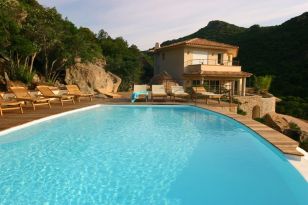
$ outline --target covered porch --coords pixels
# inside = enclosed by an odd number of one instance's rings
[[[241,71],[237,72],[215,71],[203,71],[200,73],[184,73],[183,75],[184,81],[184,85],[186,88],[194,86],[202,85],[210,92],[221,94],[229,93],[233,96],[245,96],[246,90],[246,78],[249,78],[252,74],[250,73]]]

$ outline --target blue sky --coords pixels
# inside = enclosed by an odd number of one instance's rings
[[[110,36],[115,37],[121,36],[128,41],[129,44],[134,44],[143,50],[154,46],[155,42],[161,42],[190,34],[207,25],[210,20],[222,20],[239,26],[248,27],[254,24],[259,24],[263,26],[275,25],[280,24],[292,17],[299,15],[308,10],[308,0],[232,0],[167,0],[38,0],[42,5],[50,7],[56,7],[59,12],[65,17],[72,21],[75,25],[89,28],[96,33],[101,29],[103,29],[108,32]]]

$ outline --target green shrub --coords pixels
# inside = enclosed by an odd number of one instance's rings
[[[16,80],[22,81],[23,83],[30,84],[32,82],[33,76],[36,74],[33,72],[31,72],[26,68],[22,66],[21,66],[15,70],[15,76]]]
[[[247,115],[247,112],[246,112],[240,108],[238,106],[237,113],[238,114],[243,115]]]
[[[276,112],[289,115],[303,119],[304,119],[308,120],[308,99],[304,98],[289,96],[285,97],[282,97],[281,99],[282,101],[277,103],[276,110]]]
[[[272,80],[272,76],[268,75],[264,75],[266,76],[254,76],[254,86],[258,93],[267,93],[269,91],[271,84]]]
[[[289,125],[290,129],[294,130],[301,131],[300,127],[295,123],[293,122],[289,122]]]
[[[257,118],[253,119],[263,124],[265,124],[265,119],[263,118]]]
[[[308,151],[308,140],[305,140],[307,141],[301,142],[299,147],[305,150],[306,151]]]

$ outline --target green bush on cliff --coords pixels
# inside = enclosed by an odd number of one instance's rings
[[[63,80],[64,72],[65,68],[73,64],[76,57],[80,57],[82,62],[91,62],[97,59],[106,57],[107,65],[107,70],[116,74],[123,80],[120,89],[127,90],[132,83],[137,83],[141,81],[141,76],[149,77],[153,69],[150,64],[145,62],[142,54],[137,47],[133,45],[129,46],[127,42],[121,37],[113,39],[103,30],[97,35],[87,28],[78,28],[71,22],[61,16],[55,8],[46,8],[42,6],[35,0],[1,0],[0,5],[0,60],[5,64],[5,70],[9,75],[10,78],[29,83],[35,72],[45,76],[46,81],[53,82],[56,80]],[[146,72],[143,72],[143,65],[146,65]]]
[[[286,96],[288,97],[282,97],[281,99],[282,101],[277,103],[276,110],[279,113],[290,115],[300,118],[308,120],[308,98],[303,98],[291,96]]]
[[[123,38],[119,37],[114,39],[109,36],[104,30],[101,30],[98,35],[99,42],[101,46],[103,54],[106,58],[107,62],[107,70],[108,70],[122,78],[122,82],[120,86],[120,90],[128,90],[132,84],[140,82],[140,78],[143,73],[142,70],[141,58],[142,54],[135,45],[129,46],[127,42]]]

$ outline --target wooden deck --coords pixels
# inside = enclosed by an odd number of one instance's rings
[[[207,105],[203,103],[199,103],[187,102],[139,102],[134,104],[140,105],[149,104],[184,104],[195,105],[199,107],[207,109],[220,113],[238,121],[243,124],[250,128],[261,136],[285,154],[300,156],[303,155],[297,151],[298,142],[295,141],[273,129],[266,126],[258,122],[247,117],[243,116],[230,112],[234,110],[234,105],[226,103],[218,104],[215,101],[211,102]],[[10,111],[4,112],[4,116],[0,117],[0,131],[19,125],[35,120],[56,114],[76,109],[93,105],[98,104],[130,104],[129,99],[126,98],[122,99],[110,99],[94,98],[92,102],[90,102],[87,100],[83,100],[79,103],[73,104],[69,102],[65,103],[63,108],[58,102],[57,104],[53,103],[51,110],[46,106],[38,107],[35,112],[31,107],[24,107],[24,114],[21,114],[16,111]]]

